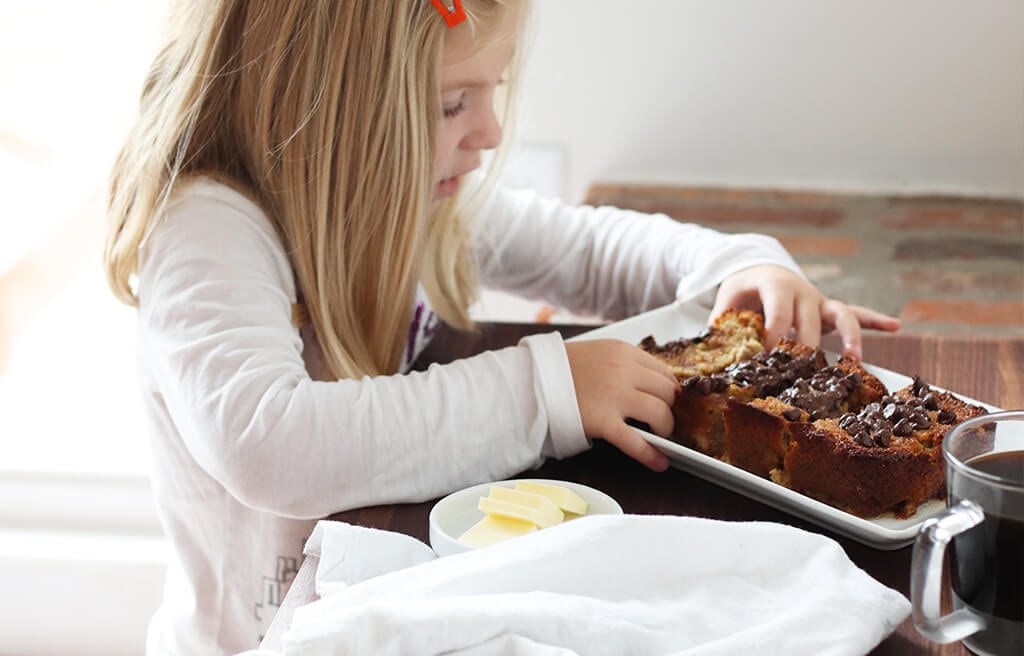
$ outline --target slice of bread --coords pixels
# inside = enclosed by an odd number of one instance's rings
[[[847,413],[840,417],[793,425],[791,440],[782,467],[770,473],[772,479],[781,484],[861,516],[872,517],[891,511],[898,518],[911,516],[926,500],[945,497],[944,463],[940,442],[949,429],[967,419],[987,413],[983,408],[966,403],[948,392],[934,391],[918,379],[915,384],[866,406],[856,413]]]
[[[750,311],[739,312],[728,310],[717,318],[713,326],[705,333],[694,338],[674,340],[659,346],[652,335],[644,338],[639,345],[642,349],[664,361],[680,379],[698,375],[707,375],[721,371],[730,365],[747,359],[765,350],[763,317]]]

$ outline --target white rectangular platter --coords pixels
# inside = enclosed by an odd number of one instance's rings
[[[640,434],[669,457],[673,466],[733,491],[761,502],[878,549],[889,550],[899,549],[913,543],[922,522],[941,511],[945,506],[944,502],[935,500],[923,504],[913,516],[901,520],[892,515],[865,519],[841,510],[721,461],[638,428]],[[570,340],[616,339],[636,344],[650,334],[660,343],[682,338],[694,337],[706,331],[708,311],[695,305],[678,303],[659,308],[582,334]],[[875,375],[892,391],[901,388],[913,382],[909,376],[865,363],[864,368]],[[954,392],[965,401],[996,411],[995,407]],[[833,361],[837,354],[827,353]]]

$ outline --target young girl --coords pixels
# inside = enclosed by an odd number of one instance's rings
[[[774,239],[753,235],[729,236],[669,219],[608,208],[574,207],[495,189],[471,174],[503,137],[494,102],[500,85],[514,85],[528,3],[524,0],[464,0],[465,20],[446,20],[430,0],[389,0],[385,2],[214,0],[183,3],[171,39],[154,64],[143,95],[140,116],[113,173],[106,264],[112,288],[121,300],[138,306],[138,364],[154,457],[153,486],[165,530],[174,548],[163,605],[150,626],[150,652],[185,654],[232,653],[257,646],[300,563],[302,545],[318,518],[357,506],[429,500],[466,485],[513,476],[551,457],[570,457],[602,438],[656,471],[668,461],[625,424],[627,417],[646,422],[662,435],[671,432],[675,380],[664,366],[632,345],[611,341],[564,343],[556,333],[529,337],[517,346],[416,373],[406,373],[438,321],[470,329],[467,310],[480,283],[546,299],[564,307],[617,319],[683,297],[713,301],[712,316],[731,306],[764,310],[770,341],[794,329],[800,340],[815,344],[823,330],[838,329],[850,354],[859,354],[860,327],[896,329],[895,319],[823,298]]]

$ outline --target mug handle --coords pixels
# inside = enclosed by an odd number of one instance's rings
[[[984,621],[969,610],[962,608],[946,616],[941,616],[942,568],[946,548],[953,537],[979,524],[985,517],[982,508],[969,500],[962,500],[956,505],[923,523],[919,532],[913,549],[911,575],[911,592],[914,624],[919,633],[935,643],[948,643],[960,640],[984,628]]]

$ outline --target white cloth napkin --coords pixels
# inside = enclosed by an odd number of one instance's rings
[[[341,522],[319,521],[303,549],[305,554],[319,557],[315,581],[316,593],[323,598],[343,588],[373,577],[434,560],[437,556],[429,546],[409,536],[399,533],[357,526]]]
[[[522,655],[719,654],[859,655],[868,652],[908,616],[911,605],[901,594],[880,584],[852,563],[834,540],[780,524],[721,522],[684,516],[591,516],[478,550],[427,562],[423,544],[404,536],[348,526],[324,528],[308,548],[329,563],[318,572],[318,586],[329,594],[296,610],[291,628],[281,637],[285,654],[305,656],[364,654],[456,654],[462,656]],[[371,576],[394,566],[392,573]]]

